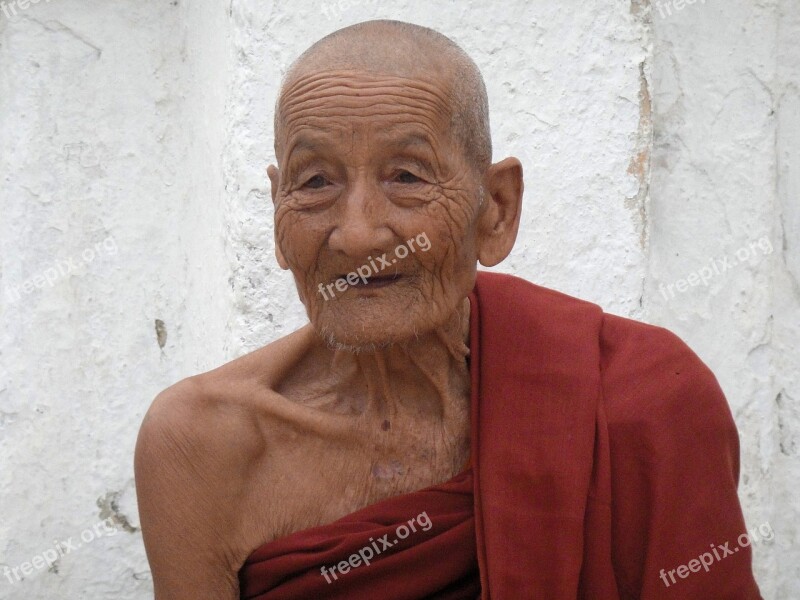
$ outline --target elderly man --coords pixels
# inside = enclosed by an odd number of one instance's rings
[[[728,406],[712,374],[682,342],[665,330],[603,313],[597,306],[511,277],[477,272],[477,263],[492,267],[508,256],[517,235],[523,189],[522,167],[515,157],[492,163],[486,92],[478,68],[453,41],[429,29],[394,21],[373,21],[342,29],[317,42],[296,61],[285,78],[275,110],[276,166],[268,167],[274,206],[277,261],[292,273],[311,323],[290,335],[212,371],[180,382],[158,395],[142,424],[136,452],[136,476],[142,527],[158,600],[309,599],[486,599],[759,598],[748,547],[735,545],[745,528],[737,497],[738,439]]]

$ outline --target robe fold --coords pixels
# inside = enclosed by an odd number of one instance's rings
[[[262,546],[251,555],[241,573],[241,597],[249,599],[327,599],[374,600],[378,598],[409,600],[432,598],[451,600],[476,599],[480,593],[476,557],[473,510],[473,476],[470,468],[449,481],[414,493],[390,498],[362,509],[332,523],[295,533]]]
[[[471,469],[440,485],[379,502],[335,522],[275,540],[254,551],[239,572],[243,599],[373,598],[377,599],[600,600],[748,600],[761,598],[752,574],[750,546],[737,543],[746,530],[737,494],[739,470],[738,434],[728,405],[714,375],[682,341],[667,330],[604,313],[598,306],[511,276],[480,272],[471,296],[470,367],[472,384]],[[425,511],[433,526],[412,533],[366,564],[350,568],[329,583],[320,568],[343,562],[382,535],[394,536],[398,527]],[[697,570],[699,556],[713,553],[714,561]]]

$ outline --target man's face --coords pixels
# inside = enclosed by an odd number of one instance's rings
[[[434,79],[412,79],[355,72],[331,71],[305,76],[286,89],[281,104],[282,127],[278,141],[280,172],[270,169],[275,207],[276,241],[280,266],[291,269],[312,323],[319,332],[341,344],[355,347],[399,341],[430,331],[445,322],[473,287],[476,268],[476,223],[481,181],[451,134],[449,85]]]

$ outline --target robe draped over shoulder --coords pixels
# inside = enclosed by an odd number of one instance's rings
[[[470,344],[472,391],[471,468],[441,485],[382,501],[337,521],[267,543],[250,556],[239,573],[243,599],[340,598],[530,600],[659,600],[663,599],[748,600],[761,598],[751,571],[751,547],[736,543],[746,530],[737,494],[739,451],[737,431],[728,405],[714,375],[680,339],[665,329],[604,313],[598,306],[508,275],[480,272],[472,295]],[[366,564],[360,564],[328,583],[320,569],[344,561],[386,533],[393,540],[398,527],[424,511],[433,523],[429,531],[416,531]],[[715,552],[714,560],[701,570],[677,569],[724,545],[731,553]]]

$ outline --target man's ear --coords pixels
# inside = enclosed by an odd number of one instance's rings
[[[271,183],[271,196],[274,206],[279,188],[280,172],[278,168],[274,165],[271,164],[267,167],[266,171]]]
[[[485,173],[483,183],[485,193],[484,204],[479,217],[477,243],[478,258],[481,264],[487,267],[495,266],[507,257],[514,245],[518,231],[524,185],[522,165],[517,158],[510,157],[490,166]]]
[[[271,188],[271,196],[274,210],[276,206],[276,200],[279,188],[280,176],[280,170],[274,165],[269,165],[267,168],[267,174],[270,180]],[[275,254],[278,264],[284,270],[288,269],[288,264],[285,259],[279,246],[277,236],[277,232],[274,233]]]

